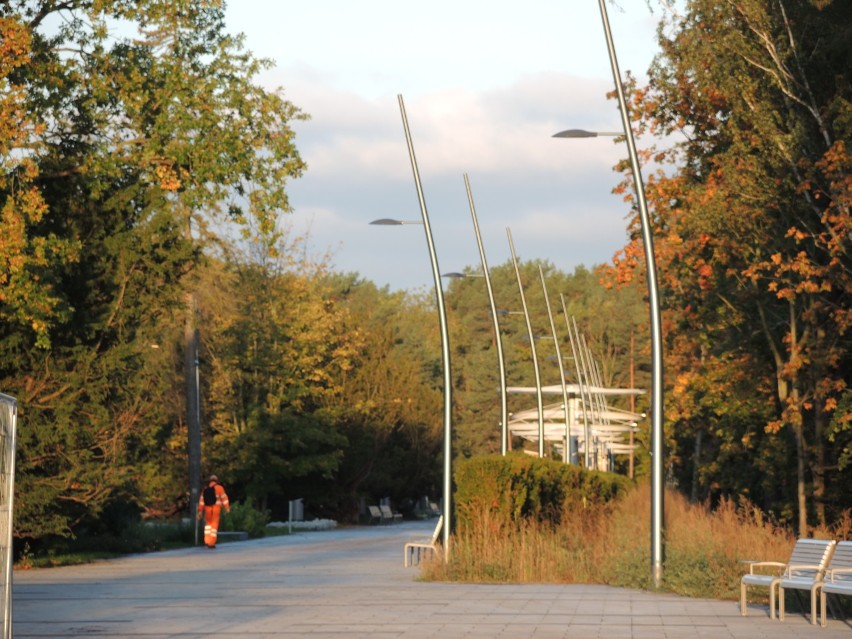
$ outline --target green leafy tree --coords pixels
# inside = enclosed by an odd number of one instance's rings
[[[443,438],[440,338],[432,296],[387,291],[353,276],[342,276],[333,285],[341,304],[347,308],[347,331],[359,335],[360,345],[353,358],[353,368],[342,377],[342,389],[334,408],[340,419],[340,428],[348,442],[336,484],[339,488],[339,511],[346,519],[355,520],[361,497],[374,502],[388,496],[398,505],[418,497],[440,495],[441,467],[441,449]]]
[[[341,377],[353,368],[353,359],[361,337],[347,330],[347,310],[335,301],[321,271],[311,274],[282,257],[264,262],[231,260],[224,277],[215,274],[199,292],[199,304],[207,334],[203,339],[208,360],[205,411],[209,425],[204,450],[207,463],[239,487],[243,493],[263,510],[270,506],[270,499],[292,498],[292,483],[303,478],[326,481],[336,475],[346,442],[338,424],[337,406],[343,389]],[[291,250],[278,250],[279,255],[292,254]]]
[[[162,478],[174,477],[175,439],[181,427],[173,353],[175,330],[193,270],[214,237],[211,221],[233,221],[270,251],[277,245],[279,214],[289,211],[286,182],[303,170],[288,122],[303,115],[278,92],[261,89],[254,80],[267,63],[244,51],[242,39],[225,33],[221,2],[111,2],[14,0],[0,5],[3,45],[0,49],[4,115],[0,141],[4,149],[1,182],[4,230],[0,253],[2,292],[0,303],[3,388],[21,399],[17,535],[31,537],[68,532],[116,498],[136,500],[153,512],[167,512],[185,498],[183,484],[167,484]]]
[[[49,344],[48,328],[57,320],[67,319],[67,307],[56,289],[56,274],[67,264],[76,260],[79,244],[75,239],[51,234],[39,234],[38,229],[48,208],[38,185],[39,167],[34,155],[45,124],[28,109],[27,83],[24,71],[33,58],[31,30],[18,14],[0,15],[0,115],[0,201],[3,231],[0,242],[0,322],[34,333],[38,346],[43,347]]]

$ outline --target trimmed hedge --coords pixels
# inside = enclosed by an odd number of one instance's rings
[[[478,456],[460,461],[457,465],[455,475],[456,488],[455,493],[457,524],[461,529],[470,524],[477,513],[490,512],[500,521],[517,522],[530,519],[559,525],[563,514],[576,508],[605,503],[621,494],[634,483],[624,476],[596,471],[591,471],[561,462],[529,456],[522,453],[511,453],[505,456],[499,455]]]

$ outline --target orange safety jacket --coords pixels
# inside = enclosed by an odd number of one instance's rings
[[[207,486],[214,486],[216,494],[216,503],[212,506],[205,506],[203,497],[203,493],[199,499],[199,512],[202,512],[205,507],[217,509],[220,508],[224,508],[226,512],[230,512],[230,507],[228,495],[227,495],[223,486],[216,482],[210,481]]]

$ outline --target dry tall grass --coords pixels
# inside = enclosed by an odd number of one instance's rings
[[[453,536],[451,543],[450,563],[433,562],[424,566],[424,577],[428,579],[472,582],[539,583],[594,582],[600,555],[592,548],[585,548],[586,540],[595,538],[601,529],[600,521],[604,515],[604,508],[593,511],[568,512],[559,526],[527,519],[516,524],[498,519],[489,511],[478,512],[470,525]]]
[[[741,560],[787,560],[795,540],[788,531],[774,525],[763,516],[762,512],[745,501],[738,504],[724,499],[713,511],[706,504],[691,504],[679,493],[667,491],[665,505],[665,589],[685,595],[729,599],[737,599],[740,580],[745,567]],[[609,535],[614,552],[609,554],[605,572],[607,583],[642,588],[650,586],[650,491],[639,489],[627,496],[615,513]]]
[[[559,526],[531,521],[515,524],[498,520],[488,511],[478,512],[465,529],[457,531],[452,540],[450,560],[447,564],[438,561],[423,565],[423,577],[427,579],[471,582],[540,583],[601,583],[638,588],[650,588],[650,492],[646,486],[633,490],[613,504],[590,509],[581,507],[564,515]],[[667,491],[665,506],[666,519],[664,589],[683,595],[735,600],[738,596],[740,579],[745,569],[742,560],[787,560],[795,540],[790,532],[771,523],[759,509],[744,500],[738,503],[725,499],[714,510],[703,504],[691,504],[679,493]],[[847,513],[833,529],[815,531],[815,536],[852,539],[852,517]]]

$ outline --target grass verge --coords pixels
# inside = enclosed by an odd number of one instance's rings
[[[585,508],[580,505],[562,515],[559,524],[529,520],[512,523],[498,518],[484,507],[472,515],[463,530],[452,537],[449,563],[435,561],[423,564],[422,579],[445,581],[524,583],[597,583],[650,590],[650,492],[647,486],[639,486],[615,501]],[[775,525],[749,502],[724,500],[713,510],[705,504],[691,504],[679,493],[667,490],[665,506],[665,564],[663,590],[687,596],[734,600],[738,598],[740,580],[746,569],[743,560],[787,560],[796,538],[787,530]],[[814,530],[814,537],[852,539],[852,518],[847,514],[832,530]]]

